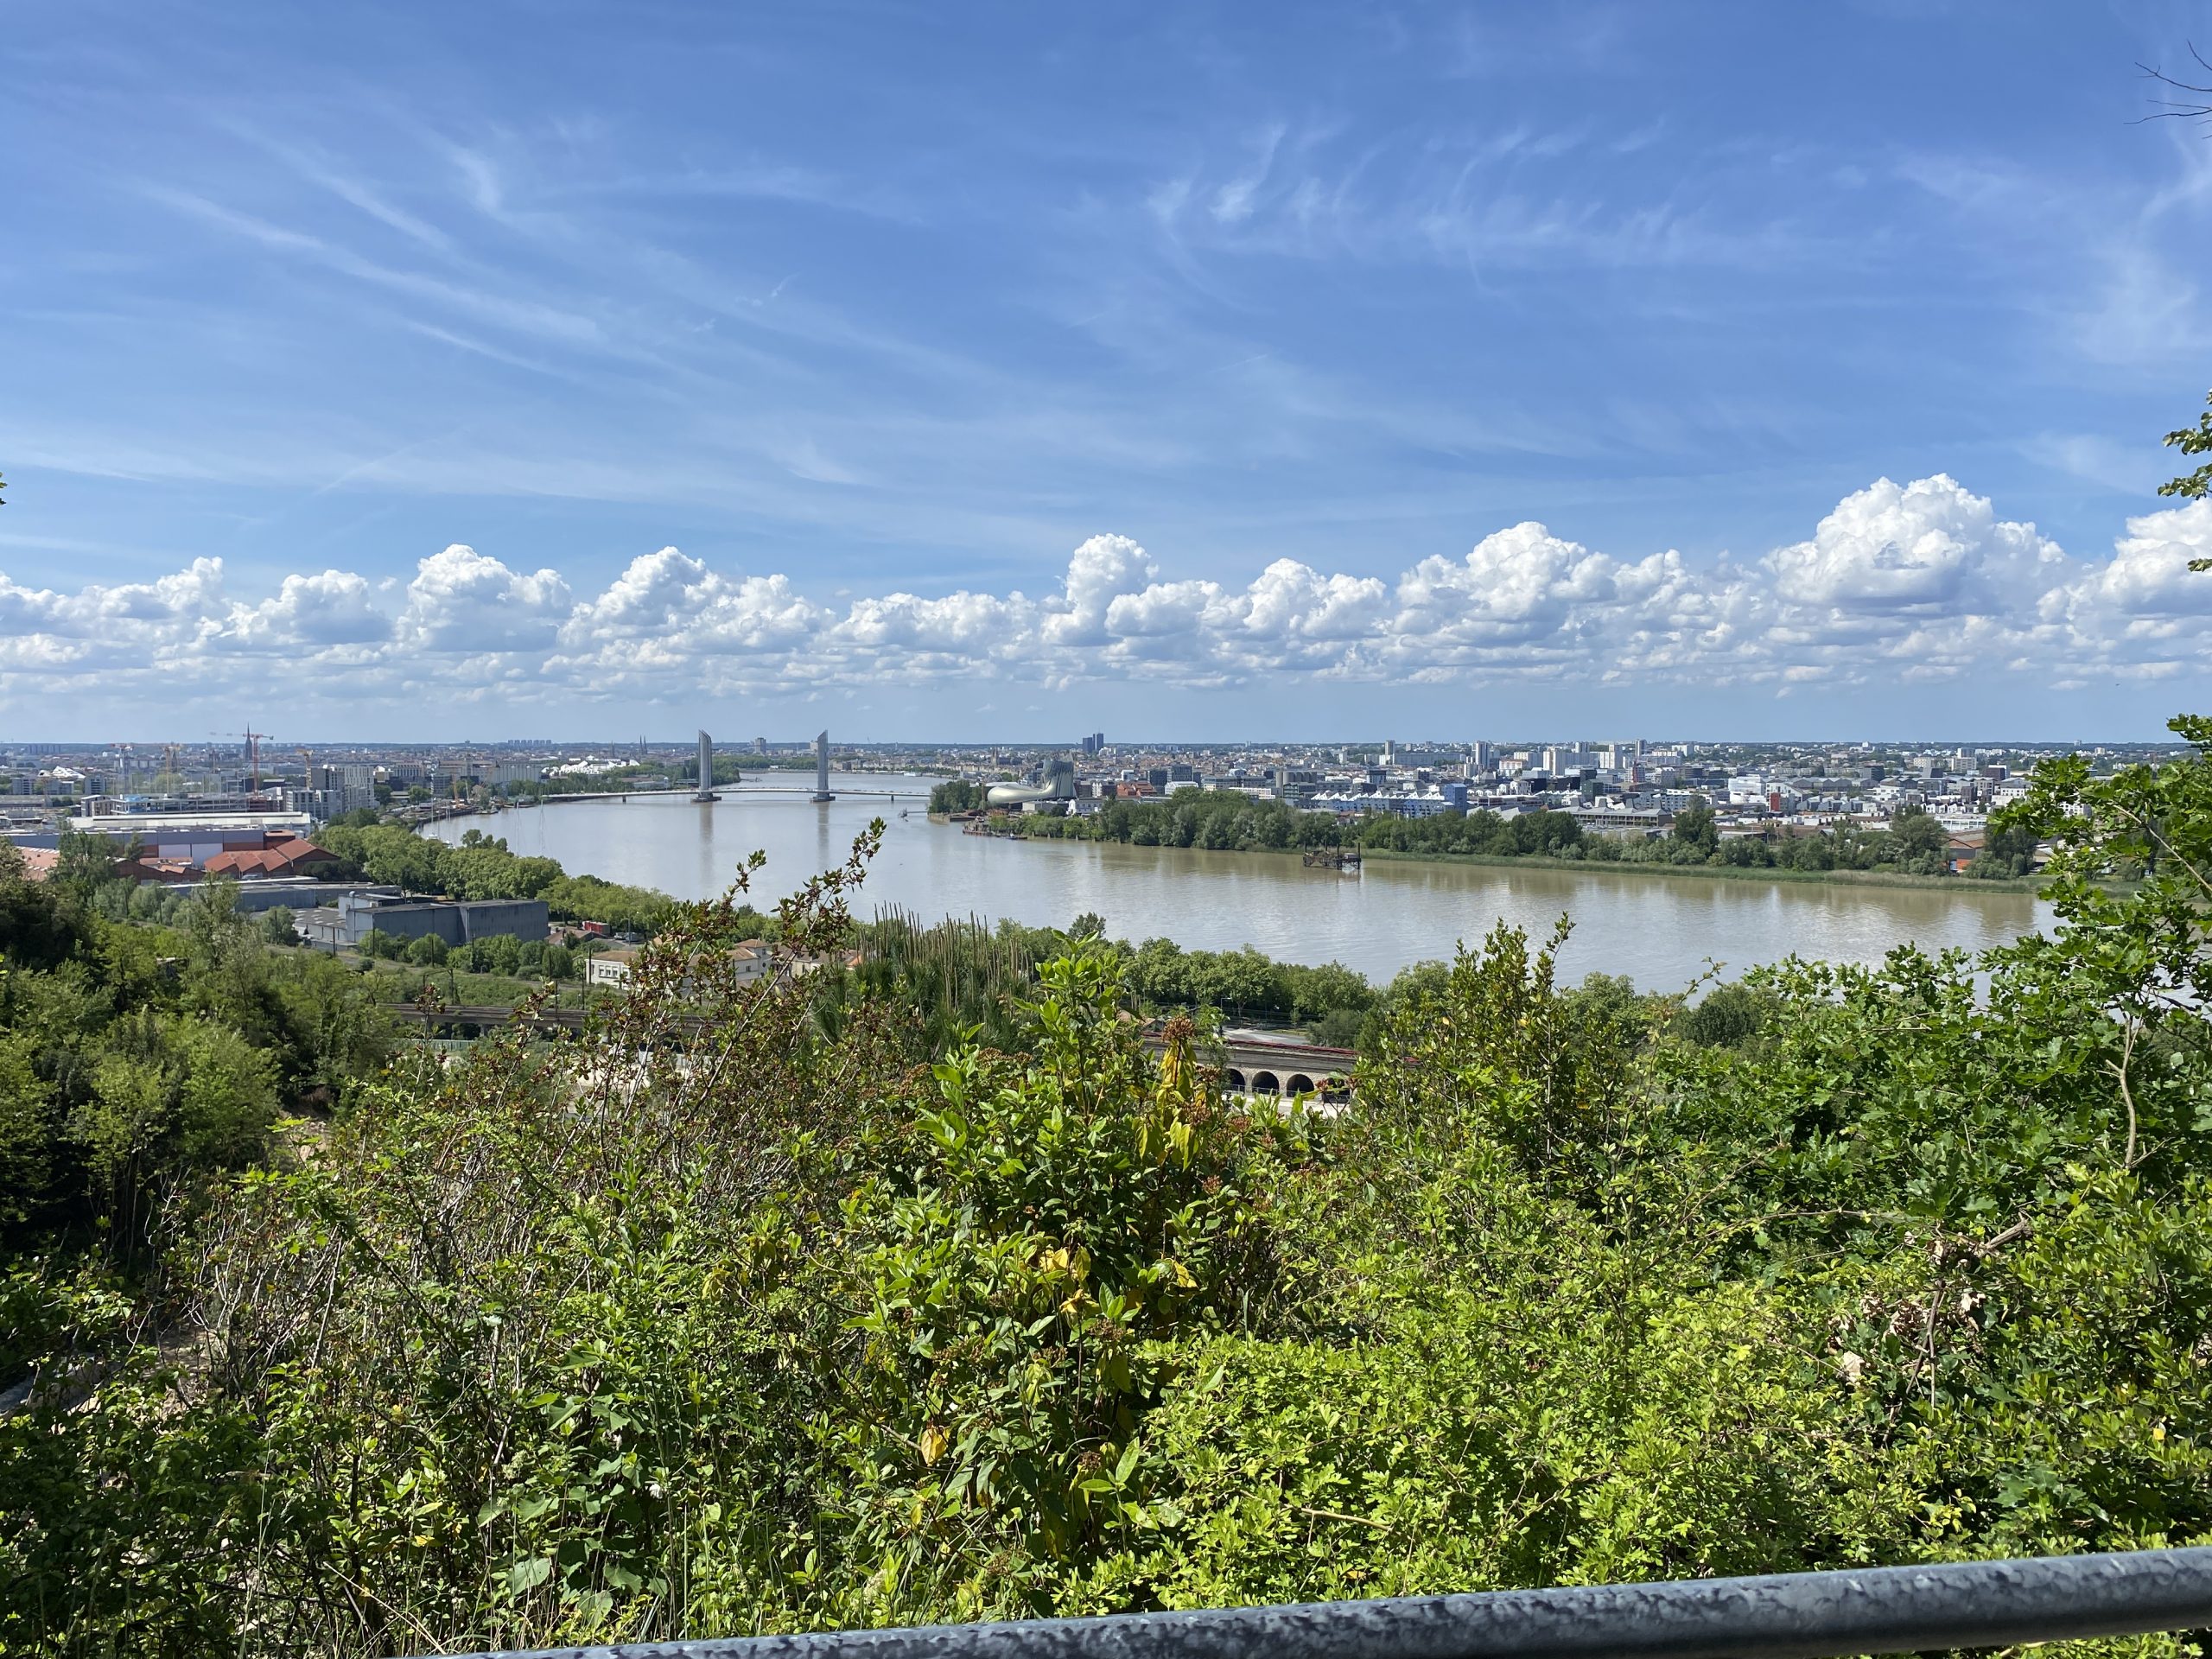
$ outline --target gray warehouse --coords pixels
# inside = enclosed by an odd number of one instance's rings
[[[327,951],[357,946],[372,930],[407,941],[435,935],[452,947],[491,937],[510,935],[525,942],[549,938],[549,910],[543,899],[453,901],[347,893],[336,905],[303,912],[296,916],[296,927],[311,945]]]

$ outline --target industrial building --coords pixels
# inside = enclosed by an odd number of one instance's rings
[[[276,877],[254,880],[223,880],[231,889],[232,907],[241,914],[256,914],[283,906],[302,914],[334,905],[340,899],[349,896],[369,902],[397,901],[404,895],[397,887],[362,882],[338,884],[308,878]],[[188,900],[218,884],[214,880],[187,881],[171,883],[168,890]]]
[[[481,938],[506,935],[525,942],[549,938],[549,909],[543,899],[443,900],[383,894],[355,889],[343,893],[336,904],[302,912],[296,918],[297,930],[311,946],[330,951],[357,947],[372,931],[407,940],[434,936],[455,947]]]
[[[301,836],[272,836],[258,849],[231,849],[201,861],[201,867],[209,876],[230,876],[247,882],[305,876],[336,869],[344,862],[337,855]]]
[[[67,819],[67,828],[79,832],[105,836],[121,843],[135,841],[149,857],[203,867],[211,859],[230,852],[260,853],[283,838],[306,839],[313,827],[309,816],[303,812],[242,811],[235,812],[91,812]]]

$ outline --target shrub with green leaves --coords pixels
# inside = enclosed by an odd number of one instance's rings
[[[458,1055],[392,1052],[365,1027],[359,979],[309,953],[275,952],[213,901],[162,931],[0,886],[0,1163],[37,1192],[13,1212],[2,1357],[30,1390],[0,1425],[0,1643],[9,1651],[370,1655],[1816,1567],[2212,1541],[2212,728],[2190,725],[2191,760],[2102,779],[2064,764],[2042,772],[2014,827],[2056,846],[2058,928],[1975,960],[1901,950],[1871,969],[1786,962],[1683,1007],[1603,976],[1558,985],[1556,946],[1510,930],[1403,975],[1366,1007],[1353,1104],[1333,1116],[1233,1109],[1181,1020],[1152,1049],[1127,1007],[1136,976],[1192,968],[1079,931],[1028,971],[1032,936],[855,927],[846,905],[874,842],[781,906],[769,925],[795,955],[861,967],[750,978],[734,952],[763,927],[741,895],[677,913],[574,1039],[511,1030]],[[328,1087],[336,1109],[309,1135],[270,1121]],[[1270,994],[1337,999],[1344,986],[1277,978]]]

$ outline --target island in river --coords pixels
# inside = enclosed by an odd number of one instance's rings
[[[1373,860],[1356,876],[1304,867],[1297,858],[1074,840],[1000,840],[930,823],[925,809],[932,779],[897,779],[876,773],[833,778],[833,803],[745,783],[706,804],[669,795],[570,803],[432,824],[425,832],[454,842],[470,828],[493,830],[518,854],[554,856],[568,869],[699,899],[721,893],[754,848],[769,855],[750,897],[761,906],[844,858],[872,818],[883,817],[887,833],[855,908],[900,908],[928,920],[953,914],[1063,928],[1084,912],[1098,914],[1119,938],[1170,938],[1187,949],[1228,950],[1248,944],[1281,962],[1344,963],[1380,983],[1416,961],[1444,957],[1503,920],[1541,934],[1566,915],[1575,929],[1560,957],[1563,974],[1626,974],[1646,990],[1681,989],[1715,961],[1728,976],[1789,955],[1871,963],[1900,944],[1979,952],[2048,925],[2049,906],[2011,884],[1954,880],[1899,886],[1713,880],[1662,870],[1622,881],[1613,868],[1567,862]]]

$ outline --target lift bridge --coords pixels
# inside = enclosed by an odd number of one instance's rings
[[[768,784],[732,785],[747,795],[803,794],[814,803],[832,803],[839,797],[830,789],[830,739],[825,728],[814,739],[815,779],[812,787]],[[711,804],[724,798],[714,785],[714,739],[702,728],[696,733],[696,787],[690,798],[696,804]],[[546,796],[542,804],[613,799],[626,800],[634,795],[660,792],[633,790],[613,789]],[[927,791],[920,787],[903,791],[894,789],[849,788],[842,792],[848,796],[897,800],[902,792],[911,798],[924,796]]]

